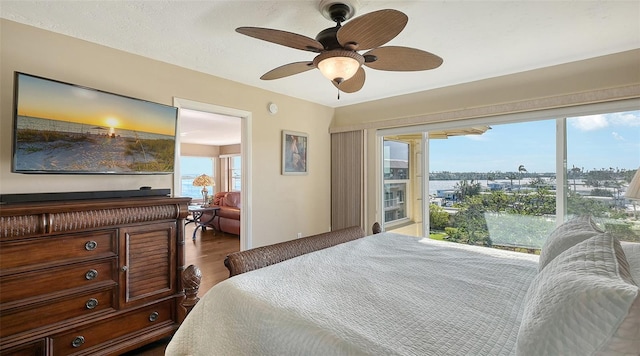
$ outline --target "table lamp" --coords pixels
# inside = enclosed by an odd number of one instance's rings
[[[632,201],[634,213],[634,218],[637,219],[636,210],[636,201],[640,201],[640,167],[636,172],[625,193],[626,198]]]
[[[206,206],[208,203],[208,192],[207,187],[210,186],[215,186],[215,182],[214,182],[213,178],[205,174],[202,174],[194,179],[193,184],[193,186],[201,186],[203,187],[201,191],[203,198],[203,206]]]
[[[633,200],[640,200],[640,167],[636,172],[626,191],[625,196],[627,198]]]

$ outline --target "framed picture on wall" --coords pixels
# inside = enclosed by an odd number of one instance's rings
[[[308,134],[299,132],[287,131],[282,130],[282,175],[304,175],[308,174]]]

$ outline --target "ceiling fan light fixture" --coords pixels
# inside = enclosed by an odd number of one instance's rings
[[[314,59],[314,63],[323,75],[323,76],[332,81],[339,82],[345,81],[353,77],[364,62],[364,57],[356,52],[344,50],[330,50],[332,51],[323,52]]]
[[[336,26],[324,29],[313,38],[290,32],[274,29],[255,27],[238,27],[235,32],[265,41],[299,50],[318,53],[312,62],[302,61],[282,65],[263,74],[259,79],[266,80],[277,79],[293,75],[317,68],[340,92],[354,93],[363,88],[366,77],[365,68],[387,71],[418,71],[434,69],[440,66],[444,60],[434,54],[415,48],[399,46],[383,46],[403,31],[408,21],[407,15],[395,9],[382,9],[351,19],[355,11],[355,6],[359,0],[319,0],[321,13],[336,22]],[[368,51],[362,54],[357,51]],[[345,20],[350,20],[343,25]]]

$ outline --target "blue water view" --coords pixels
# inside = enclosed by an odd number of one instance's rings
[[[195,199],[202,199],[202,192],[201,194],[202,187],[198,186],[193,186],[193,181],[196,177],[189,177],[183,176],[181,179],[181,196],[188,197]],[[240,180],[235,180],[232,189],[234,191],[241,191]],[[209,193],[209,197],[219,191],[214,187],[209,186],[207,189]]]

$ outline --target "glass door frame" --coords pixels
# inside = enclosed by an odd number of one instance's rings
[[[428,191],[429,181],[428,169],[428,132],[423,130],[426,125],[412,126],[388,129],[380,129],[376,131],[376,143],[378,155],[379,171],[377,175],[379,178],[378,193],[376,197],[378,201],[376,205],[380,207],[376,221],[379,221],[384,232],[385,230],[385,214],[384,210],[385,206],[384,173],[384,137],[387,136],[422,132],[422,138],[420,143],[421,155],[421,162],[420,167],[410,167],[408,168],[416,173],[410,175],[422,177],[421,184],[422,184],[420,198],[421,201],[419,214],[422,214],[422,225],[421,229],[423,237],[430,231],[424,228],[425,224],[429,227],[429,218],[428,209],[425,208],[425,201],[429,202],[429,195]],[[412,162],[412,150],[409,151],[409,162]],[[410,192],[413,197],[413,187],[408,187]]]
[[[489,116],[426,124],[383,129],[376,129],[376,151],[377,201],[376,221],[380,222],[383,231],[385,231],[384,220],[384,171],[383,167],[384,151],[384,136],[422,133],[421,149],[423,153],[421,163],[422,189],[422,211],[423,217],[422,236],[426,237],[430,230],[424,226],[429,227],[429,213],[425,202],[429,201],[428,187],[429,183],[429,131],[437,131],[483,125],[491,125],[515,123],[542,120],[556,120],[556,180],[557,184],[556,207],[556,224],[560,225],[566,219],[566,193],[568,188],[566,184],[566,118],[607,113],[638,110],[640,106],[640,99],[636,98],[609,102],[562,107],[550,109]]]

